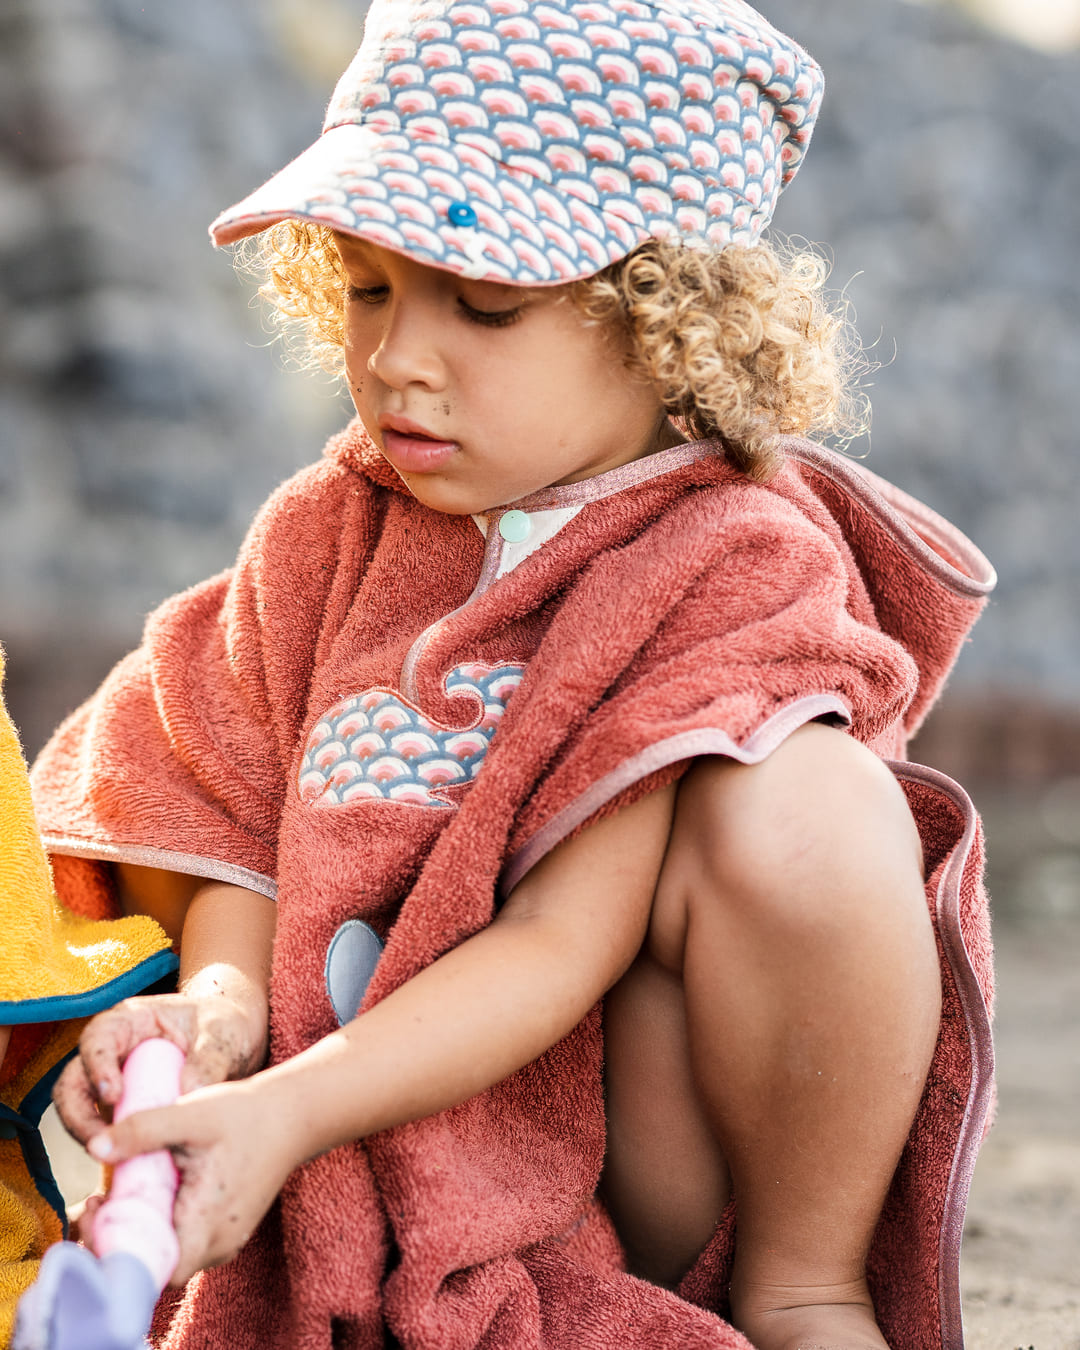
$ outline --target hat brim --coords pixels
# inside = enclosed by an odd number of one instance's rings
[[[211,238],[219,248],[258,233],[279,221],[294,218],[315,222],[404,254],[420,262],[473,278],[525,285],[559,284],[590,276],[623,257],[652,233],[645,221],[624,218],[545,182],[537,173],[495,159],[474,138],[449,141],[351,123],[330,127],[303,153],[249,196],[220,215],[210,227]]]

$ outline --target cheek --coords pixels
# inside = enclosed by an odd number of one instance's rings
[[[659,392],[652,382],[631,372],[627,367],[628,357],[624,347],[612,339],[595,350],[595,363],[593,367],[594,389],[594,401],[606,409],[619,408],[627,421],[651,423],[662,416],[663,407]]]
[[[355,411],[370,432],[370,424],[372,411],[371,402],[371,378],[365,370],[349,365],[346,370],[346,380],[348,392]]]
[[[344,335],[344,359],[350,387],[364,384],[369,378],[368,362],[378,344],[373,335],[362,325],[353,320],[346,324]]]
[[[358,401],[363,398],[371,383],[371,377],[367,367],[366,356],[353,344],[347,344],[345,350],[345,372],[348,389],[354,401]]]
[[[559,402],[573,403],[579,410],[597,407],[624,406],[628,397],[635,402],[641,395],[641,385],[630,378],[625,368],[625,348],[613,333],[589,325],[571,308],[562,315],[563,329],[548,346],[548,376],[559,389]]]

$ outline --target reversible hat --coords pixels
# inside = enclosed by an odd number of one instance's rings
[[[361,47],[333,92],[320,138],[282,171],[213,222],[210,235],[217,246],[231,244],[286,218],[310,219],[467,277],[523,284],[560,283],[592,275],[651,237],[677,236],[703,248],[755,243],[805,154],[821,101],[824,79],[816,61],[741,0],[372,0]]]

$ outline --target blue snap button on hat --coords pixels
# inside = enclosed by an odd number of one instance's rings
[[[498,528],[503,539],[509,543],[520,543],[525,541],[531,533],[532,525],[529,516],[522,510],[511,510],[504,513],[500,518]]]
[[[477,215],[473,207],[464,202],[453,202],[448,206],[447,215],[450,223],[457,227],[468,228],[477,225]]]

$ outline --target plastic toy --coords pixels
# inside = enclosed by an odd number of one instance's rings
[[[68,1240],[51,1247],[42,1260],[39,1276],[20,1301],[12,1350],[143,1350],[157,1300],[176,1266],[179,1252],[171,1216],[179,1176],[168,1150],[161,1150],[117,1164],[110,1191],[93,1220],[92,1251]],[[124,1092],[114,1114],[117,1121],[135,1112],[171,1104],[177,1098],[184,1054],[176,1045],[160,1038],[138,1044],[124,1063]]]

